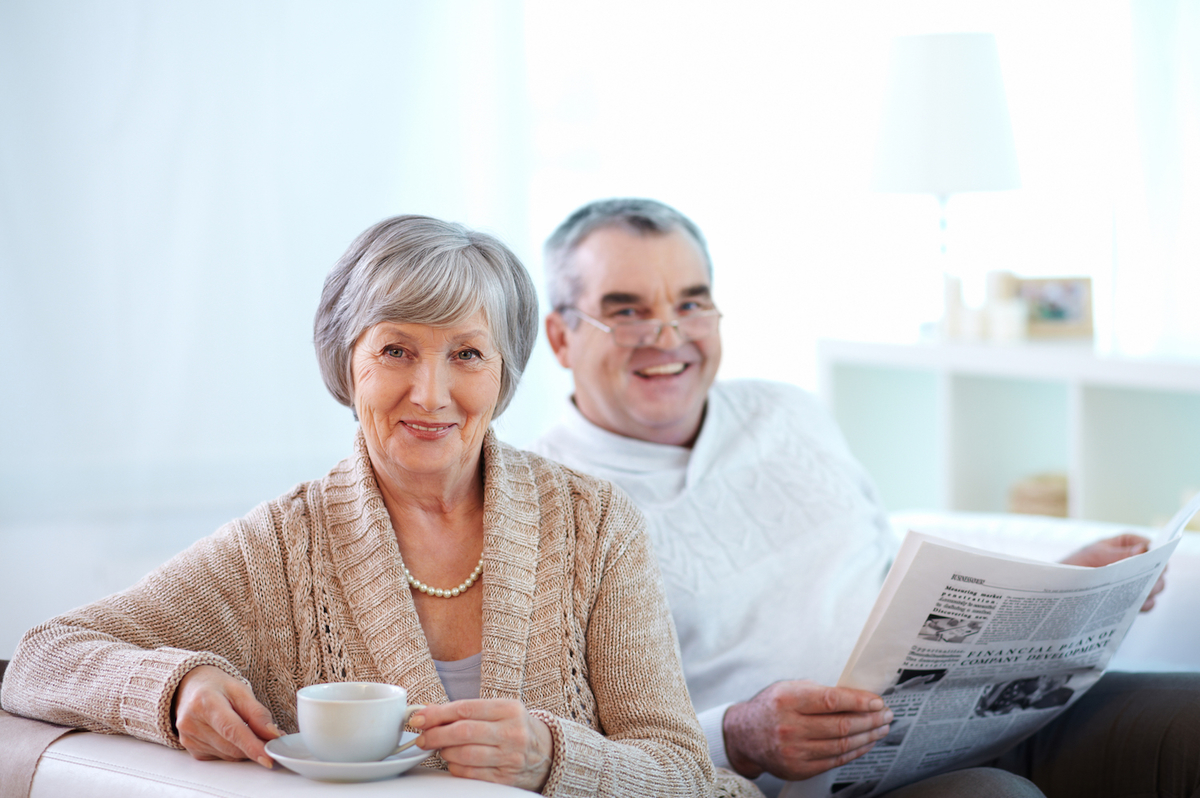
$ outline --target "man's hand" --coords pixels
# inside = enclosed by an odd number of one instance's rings
[[[1125,533],[1120,535],[1098,541],[1075,552],[1062,560],[1063,564],[1068,564],[1091,567],[1099,567],[1149,551],[1150,541],[1144,537],[1131,533]],[[1140,609],[1145,613],[1154,607],[1156,598],[1165,588],[1165,568]]]
[[[201,665],[188,672],[177,687],[174,699],[173,714],[180,742],[193,757],[199,760],[234,760],[250,759],[271,769],[274,763],[266,753],[264,743],[283,734],[274,724],[269,710],[256,700],[251,689],[245,684],[213,666]]]
[[[429,705],[413,718],[410,725],[423,731],[416,746],[428,750],[438,750],[453,775],[510,785],[533,791],[540,791],[548,778],[554,754],[553,738],[546,724],[529,713],[521,702],[515,700],[476,699],[456,701],[441,705]]]
[[[863,690],[823,686],[807,680],[775,682],[748,701],[732,705],[725,713],[723,727],[726,751],[731,764],[739,774],[754,779],[765,771],[789,781],[802,780],[842,765],[866,753],[887,734],[893,716],[879,696]]]

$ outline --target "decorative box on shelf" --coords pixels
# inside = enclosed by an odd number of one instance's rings
[[[1068,515],[1077,518],[1152,526],[1165,521],[1200,484],[1200,364],[1099,356],[1089,344],[1035,343],[1000,345],[957,343],[885,344],[824,340],[818,343],[821,394],[840,424],[853,451],[869,470],[890,509],[923,508],[985,512],[1006,512],[1012,487],[1033,475],[1059,471],[1067,475]]]

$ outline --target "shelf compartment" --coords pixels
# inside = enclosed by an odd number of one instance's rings
[[[1138,525],[1160,526],[1180,507],[1184,490],[1200,490],[1200,395],[1103,386],[1083,386],[1080,446],[1083,481],[1086,486],[1081,514],[1085,517]]]
[[[937,476],[941,471],[941,438],[939,433],[940,393],[939,375],[933,371],[847,364],[834,364],[830,376],[829,400],[834,415],[845,434],[851,450],[875,481],[886,507],[891,509],[942,507],[944,496]]]
[[[1070,463],[1070,400],[1068,387],[1047,381],[955,375],[949,377],[950,418],[948,472],[950,509],[983,512],[1004,512],[1008,510],[1009,491],[1017,481],[1035,474],[1052,471],[1068,472]]]

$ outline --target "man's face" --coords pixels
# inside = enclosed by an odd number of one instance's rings
[[[697,340],[684,341],[675,327],[664,327],[656,343],[635,348],[617,347],[612,335],[580,319],[574,330],[559,313],[551,313],[546,320],[548,337],[560,363],[573,371],[576,405],[586,418],[606,430],[632,438],[677,445],[690,445],[697,435],[703,415],[707,393],[716,376],[721,352],[719,331]],[[583,287],[575,308],[609,326],[642,319],[656,319],[668,322],[694,312],[714,309],[705,261],[698,246],[683,232],[636,234],[618,226],[593,230],[575,249],[571,256]]]

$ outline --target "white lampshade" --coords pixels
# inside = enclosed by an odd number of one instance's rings
[[[1006,190],[1020,187],[1011,126],[994,35],[982,33],[901,36],[894,41],[889,79],[875,171],[875,188],[887,192],[931,193],[942,198],[957,192]]]

